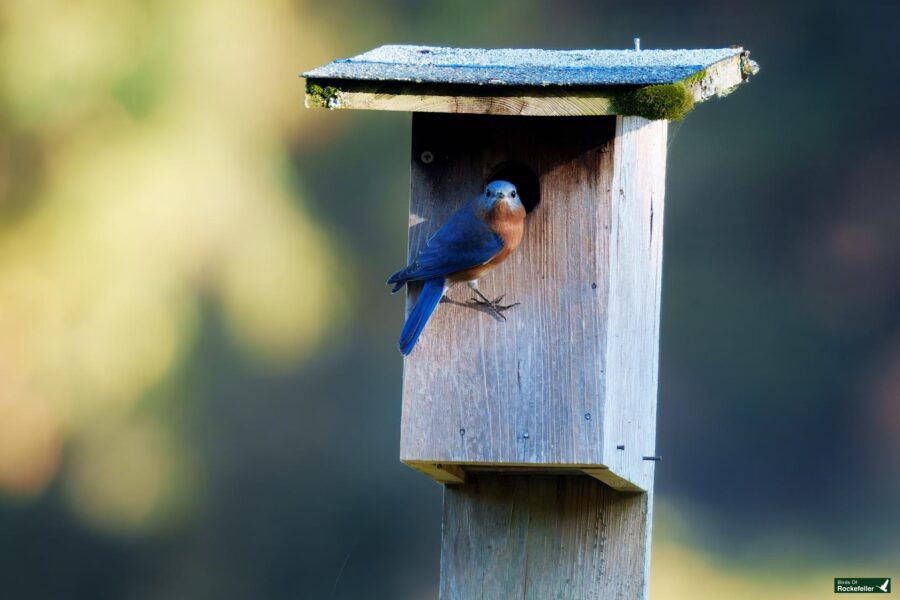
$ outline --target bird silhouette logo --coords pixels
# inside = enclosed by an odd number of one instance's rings
[[[877,586],[882,592],[889,593],[890,581],[889,577],[881,586]]]

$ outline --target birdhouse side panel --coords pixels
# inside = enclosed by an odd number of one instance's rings
[[[651,490],[656,464],[655,455],[659,324],[667,137],[667,121],[651,121],[638,117],[617,117],[617,131],[614,146],[614,172],[611,214],[610,281],[607,397],[604,441],[610,471],[644,490]]]

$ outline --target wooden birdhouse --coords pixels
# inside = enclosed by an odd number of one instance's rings
[[[408,254],[410,259],[453,211],[497,178],[515,183],[529,212],[521,248],[479,283],[486,296],[520,303],[502,319],[467,304],[472,292],[463,284],[452,289],[433,316],[413,353],[404,360],[400,458],[405,464],[448,486],[445,496],[441,598],[522,597],[515,586],[527,583],[527,598],[645,597],[652,489],[657,460],[655,442],[661,265],[668,119],[681,119],[697,102],[727,94],[756,71],[743,48],[696,50],[482,50],[387,45],[353,58],[340,60],[305,73],[307,106],[413,112]]]

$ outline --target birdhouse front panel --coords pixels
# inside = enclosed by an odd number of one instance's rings
[[[481,192],[492,179],[512,180],[528,209],[523,242],[507,260],[480,280],[477,288],[491,300],[502,296],[501,305],[519,304],[499,315],[472,302],[475,293],[462,283],[451,288],[435,311],[412,353],[405,359],[401,459],[437,479],[451,483],[461,476],[459,469],[585,470],[596,476],[616,460],[621,473],[628,471],[620,455],[652,451],[652,447],[629,447],[621,433],[611,440],[607,431],[626,409],[612,404],[642,404],[630,397],[648,390],[631,390],[611,378],[607,368],[619,344],[654,343],[653,331],[620,331],[623,323],[610,322],[610,287],[621,286],[618,256],[628,257],[629,278],[648,285],[628,286],[628,300],[658,315],[658,268],[649,255],[656,251],[645,238],[661,223],[661,195],[655,225],[646,210],[632,211],[645,201],[614,189],[617,130],[624,122],[618,117],[554,118],[432,114],[414,114],[411,161],[410,260],[456,209]],[[648,410],[628,415],[632,427],[653,429]],[[645,233],[622,229],[620,220],[631,211]],[[412,286],[406,310],[413,306],[418,287]],[[618,488],[641,487],[636,482],[622,479]],[[608,397],[613,386],[618,398]],[[640,183],[626,180],[625,187]]]

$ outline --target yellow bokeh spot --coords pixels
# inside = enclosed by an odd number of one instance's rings
[[[330,243],[307,223],[298,218],[288,207],[275,204],[261,209],[276,212],[262,218],[280,224],[274,227],[259,227],[253,215],[248,215],[245,231],[224,262],[221,280],[223,301],[230,329],[256,356],[272,362],[289,364],[301,357],[316,344],[333,324],[334,318],[322,319],[323,315],[339,313],[346,307],[350,284],[347,277],[341,274]]]
[[[0,493],[37,494],[51,482],[62,465],[68,498],[77,514],[104,530],[128,534],[150,531],[197,489],[184,483],[184,466],[195,463],[197,449],[184,440],[173,413],[157,409],[166,389],[178,390],[178,374],[196,341],[202,305],[217,305],[236,346],[270,366],[291,367],[315,349],[339,321],[349,290],[336,274],[345,270],[335,242],[308,213],[284,171],[290,142],[305,134],[299,69],[330,56],[328,31],[304,14],[312,9],[286,0],[255,3],[238,0],[155,1],[123,0],[5,0],[0,3],[0,121],[5,131],[0,143],[0,165]]]
[[[196,483],[196,473],[182,447],[166,430],[149,420],[107,421],[82,434],[73,444],[65,488],[74,509],[83,519],[108,532],[127,535],[138,534],[157,528],[176,518],[190,496]]]
[[[16,398],[15,389],[10,387],[11,381],[0,374],[4,387],[0,392],[0,487],[11,493],[22,496],[34,494],[42,490],[54,474],[59,462],[62,438],[59,421],[51,406],[33,399],[25,403]]]

